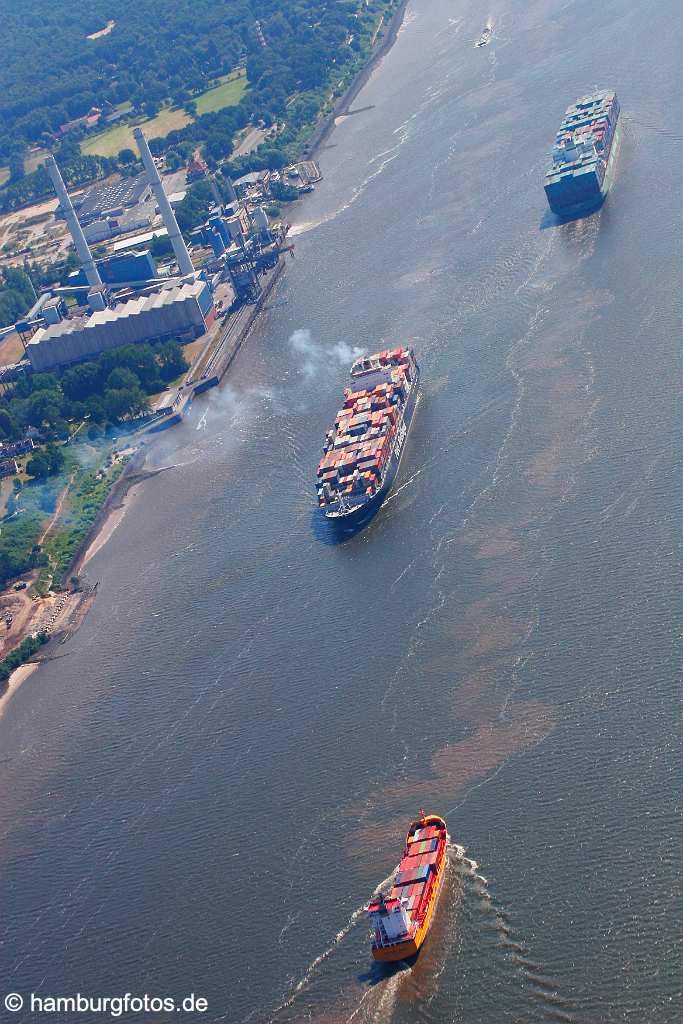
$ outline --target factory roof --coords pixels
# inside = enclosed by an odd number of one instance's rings
[[[233,187],[246,186],[252,184],[257,184],[267,180],[270,176],[270,172],[266,170],[254,171],[248,173],[233,181]]]
[[[112,253],[118,253],[131,247],[147,243],[156,237],[163,237],[167,235],[169,231],[164,227],[160,228],[120,240],[109,247]]]
[[[140,202],[149,190],[149,185],[145,173],[133,178],[126,178],[105,185],[95,186],[87,190],[75,204],[79,215],[79,219],[84,220],[98,217],[110,210],[135,206]]]
[[[110,324],[118,320],[130,317],[192,298],[198,298],[207,285],[202,279],[175,287],[163,289],[154,293],[127,301],[113,308],[108,308],[83,316],[70,318],[44,328],[37,330],[29,342],[29,346],[48,342],[53,339],[102,325]]]

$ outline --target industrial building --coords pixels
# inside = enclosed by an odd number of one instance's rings
[[[152,197],[152,190],[145,173],[136,177],[123,179],[103,185],[94,186],[75,199],[74,204],[86,240],[91,244],[96,244],[121,234],[147,229],[153,222],[156,214],[155,204]]]
[[[160,227],[133,237],[127,237],[118,241],[113,243],[109,248],[112,253],[117,254],[122,253],[138,246],[146,246],[156,238],[166,237],[169,233],[165,227]]]
[[[213,321],[214,313],[212,296],[208,284],[201,279],[189,283],[159,291],[83,316],[66,319],[37,330],[25,348],[33,370],[37,372],[49,371],[91,358],[107,350],[128,344],[167,339],[191,340],[203,334]]]
[[[121,285],[135,283],[143,283],[157,278],[158,274],[157,268],[149,250],[145,248],[141,250],[130,250],[94,261],[103,283],[110,285]],[[87,285],[86,275],[82,268],[71,272],[66,281],[67,286],[81,287]]]
[[[292,252],[293,245],[284,245],[285,227],[271,227],[265,210],[257,205],[249,210],[228,181],[231,203],[226,205],[214,182],[215,208],[207,223],[194,234],[214,250],[203,271],[196,271],[142,131],[134,130],[146,176],[103,189],[89,190],[78,205],[93,226],[99,224],[98,218],[132,202],[131,214],[140,208],[140,201],[157,206],[165,226],[136,240],[142,242],[164,233],[173,249],[177,271],[159,272],[148,248],[133,249],[131,238],[111,248],[121,250],[95,262],[85,234],[53,157],[45,163],[81,263],[81,269],[40,297],[24,322],[17,325],[25,344],[28,365],[35,372],[59,370],[123,345],[170,339],[188,341],[204,335],[215,319],[214,288],[218,288],[219,307],[225,311],[234,303],[258,305],[283,252]],[[248,191],[268,184],[269,173],[245,176],[242,185]],[[78,307],[65,303],[65,295],[75,296]]]
[[[32,369],[40,372],[64,367],[122,345],[167,339],[190,340],[204,333],[215,318],[210,284],[196,273],[142,132],[138,128],[135,132],[146,174],[108,189],[89,190],[80,205],[87,215],[153,196],[161,212],[180,272],[180,277],[160,280],[149,251],[123,253],[94,262],[87,241],[54,159],[50,157],[46,165],[60,202],[60,206],[74,241],[82,266],[65,287],[54,289],[57,295],[46,294],[34,307],[37,322],[24,324],[29,331],[40,324],[25,346]],[[87,302],[89,312],[70,315],[63,302],[62,292],[72,292]],[[146,293],[129,298],[131,287]],[[110,289],[119,286],[118,295]]]
[[[89,189],[73,202],[81,225],[85,226],[94,221],[122,215],[124,211],[151,200],[152,190],[146,175],[142,174],[133,178],[126,178],[104,185],[95,186]]]
[[[88,242],[93,245],[106,241],[119,235],[128,234],[135,231],[143,231],[151,226],[156,216],[156,212],[153,203],[122,212],[119,216],[92,221],[84,227],[83,231]]]
[[[247,173],[234,181],[233,186],[236,193],[239,198],[245,200],[256,200],[264,198],[268,196],[270,192],[270,182],[273,175],[271,171],[264,170]]]

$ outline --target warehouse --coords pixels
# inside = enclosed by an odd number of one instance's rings
[[[35,372],[51,371],[98,355],[104,351],[123,345],[166,339],[190,340],[203,334],[214,320],[213,300],[208,284],[200,279],[190,283],[160,291],[125,302],[111,309],[107,308],[84,316],[65,320],[38,330],[27,344],[27,355]]]
[[[156,265],[148,249],[138,250],[130,249],[117,254],[95,260],[95,264],[102,280],[105,284],[114,285],[148,281],[158,276]],[[84,270],[80,268],[70,273],[65,284],[72,287],[87,285],[87,279]]]
[[[149,201],[153,193],[145,173],[133,178],[126,178],[103,185],[95,186],[86,191],[81,197],[73,200],[81,224],[86,225],[94,221],[120,216],[124,211]]]

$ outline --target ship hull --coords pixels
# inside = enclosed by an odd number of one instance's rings
[[[547,196],[550,208],[557,216],[565,218],[573,218],[586,215],[594,212],[601,207],[605,200],[613,182],[617,157],[621,139],[621,124],[619,119],[616,126],[605,173],[602,185],[596,192],[595,196],[574,204],[561,204]]]
[[[403,413],[402,424],[405,429],[394,447],[381,487],[369,499],[361,500],[357,503],[349,502],[350,507],[346,509],[337,504],[330,505],[324,511],[325,516],[331,523],[344,527],[355,527],[365,522],[377,512],[392,488],[398,472],[417,403],[419,391],[419,375],[417,375],[409,393]]]
[[[412,939],[389,946],[380,947],[372,946],[372,957],[379,962],[399,962],[416,957],[427,937],[437,910],[444,884],[448,858],[444,856],[432,899],[424,921]]]
[[[436,915],[444,886],[448,862],[449,837],[445,820],[436,814],[423,815],[409,827],[404,852],[389,896],[381,895],[372,902],[367,909],[372,918],[375,931],[371,951],[376,962],[391,963],[413,960],[418,954],[427,937]],[[401,908],[399,918],[398,903]]]

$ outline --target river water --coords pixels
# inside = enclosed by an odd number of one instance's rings
[[[683,143],[679,45],[683,13],[674,0],[646,6],[627,0],[504,0],[488,9],[467,0],[412,0],[399,38],[354,104],[373,108],[342,120],[321,156],[326,179],[295,215],[296,256],[223,387],[195,404],[191,421],[162,439],[153,458],[169,469],[146,483],[88,573],[101,582],[96,606],[62,658],[30,677],[0,720],[1,978],[18,994],[203,996],[210,1009],[197,1018],[214,1021],[496,1022],[676,1021],[679,1017],[681,793],[681,323],[679,183]],[[337,407],[353,350],[411,338],[420,357],[424,386],[397,488],[369,528],[338,545],[313,514],[313,477],[323,435]],[[373,970],[362,906],[399,860],[404,827],[421,805],[443,814],[469,860],[454,860],[430,941],[411,970]],[[614,189],[600,214],[560,227],[547,218],[541,179],[549,146],[567,102],[595,85],[619,89],[625,130]],[[473,47],[489,15],[495,31],[489,48]],[[124,1016],[124,1020],[171,1020],[173,1013]]]

